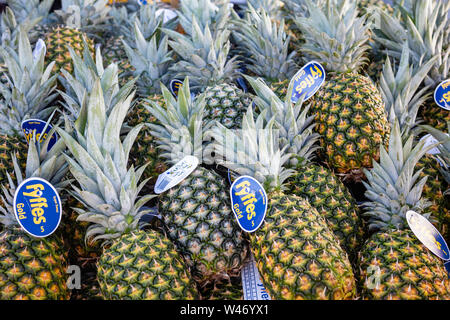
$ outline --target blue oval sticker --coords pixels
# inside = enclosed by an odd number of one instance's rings
[[[311,61],[299,70],[294,76],[291,81],[293,84],[293,88],[291,100],[295,104],[301,96],[305,94],[304,102],[305,101],[312,97],[317,91],[321,87],[325,80],[326,74],[325,70],[321,64],[315,61]]]
[[[27,119],[22,122],[21,126],[26,138],[27,142],[29,143],[31,138],[33,135],[33,131],[36,130],[36,139],[41,143],[45,140],[52,129],[52,127],[49,123],[46,129],[47,122],[39,119]],[[56,132],[51,136],[48,146],[48,151],[53,147],[58,140]],[[45,128],[45,133],[44,131]]]
[[[52,234],[58,228],[62,215],[62,208],[60,198],[55,188],[48,182],[41,178],[33,177],[22,182],[17,189],[14,198],[14,212],[17,220],[23,229],[32,236],[39,237],[46,237]]]
[[[445,110],[450,110],[450,79],[448,79],[439,84],[436,88],[434,93],[434,97],[436,104],[437,104],[442,108],[447,109]]]
[[[239,176],[233,183],[230,189],[230,193],[232,208],[239,225],[245,232],[253,232],[257,230],[264,220],[268,205],[266,192],[259,182],[250,176]]]
[[[411,210],[406,213],[406,219],[408,224],[413,232],[420,241],[433,253],[440,258],[444,260],[450,260],[450,252],[445,240],[439,232],[426,218],[419,214]]]
[[[173,95],[176,97],[178,96],[179,89],[182,87],[183,83],[183,82],[177,79],[172,79],[170,83],[170,89]]]

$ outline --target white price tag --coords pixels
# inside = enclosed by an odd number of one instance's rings
[[[198,165],[199,161],[197,157],[191,156],[186,156],[181,160],[169,169],[160,175],[159,175],[156,183],[154,189],[154,193],[158,194],[162,193],[175,186],[181,182],[195,170]]]
[[[263,284],[254,259],[253,254],[251,254],[251,258],[249,262],[244,265],[241,272],[242,281],[244,296],[244,300],[271,300],[271,299]]]
[[[440,141],[438,141],[430,134],[428,134],[426,135],[420,139],[420,141],[425,140],[424,148],[426,148],[431,145],[438,143]],[[427,154],[433,154],[431,155],[439,154],[440,152],[440,150],[436,147],[434,147],[427,152]]]

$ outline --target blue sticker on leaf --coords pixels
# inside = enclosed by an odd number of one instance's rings
[[[52,126],[49,124],[46,129],[47,122],[37,119],[29,119],[23,121],[21,125],[23,131],[25,135],[28,144],[33,135],[33,131],[36,130],[36,139],[41,143],[45,140],[52,129]],[[50,150],[58,140],[56,132],[51,136],[48,146],[48,150]],[[45,128],[45,133],[44,131]]]
[[[267,209],[267,196],[265,190],[257,180],[249,176],[241,176],[234,181],[230,189],[232,209],[239,225],[245,232],[253,232],[257,230],[263,222],[264,220]]]
[[[444,260],[450,260],[450,252],[445,240],[435,227],[423,216],[413,211],[408,211],[406,214],[406,219],[408,224],[413,232],[420,241],[433,253],[440,258]]]
[[[291,82],[293,82],[293,90],[291,100],[295,104],[302,95],[305,95],[304,101],[305,101],[312,97],[317,91],[321,87],[325,80],[326,74],[325,70],[321,64],[315,61],[311,61],[298,71],[292,79]]]
[[[447,109],[445,110],[450,110],[450,79],[448,79],[439,84],[435,90],[434,95],[435,102],[442,108]]]
[[[58,227],[60,223],[62,215],[62,208],[60,198],[55,188],[48,182],[41,178],[29,178],[21,183],[17,189],[14,198],[14,212],[17,220],[23,229],[32,236],[39,237],[46,237],[52,234]]]
[[[177,97],[178,95],[179,90],[182,86],[183,84],[183,82],[177,79],[172,79],[170,83],[170,89],[173,95]]]

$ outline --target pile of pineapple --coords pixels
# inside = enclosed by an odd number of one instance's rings
[[[9,0],[0,20],[0,299],[243,299],[241,268],[254,257],[261,279],[272,299],[450,299],[450,282],[443,263],[418,240],[406,222],[405,214],[410,209],[429,219],[449,242],[450,206],[445,195],[449,182],[450,143],[447,137],[450,113],[433,103],[434,88],[449,77],[450,27],[448,20],[450,2],[434,0],[373,1],[325,0],[249,0],[247,5],[234,6],[227,0],[187,0],[141,4],[137,1],[63,0],[59,10],[51,10],[55,0]],[[58,190],[64,208],[59,230],[46,238],[36,238],[21,229],[15,217],[13,200],[17,185],[31,177],[45,178]],[[250,175],[260,182],[268,194],[268,207],[264,222],[253,234],[242,231],[231,208],[228,176]],[[325,82],[311,98],[291,102],[293,76],[309,61],[319,62],[327,72]],[[187,155],[197,157],[201,164],[183,181],[159,195],[153,189],[158,176]],[[28,144],[20,126],[25,119],[42,119],[54,127],[46,138]],[[429,132],[442,143],[427,147],[423,137]],[[170,85],[175,78],[183,83],[176,91]],[[49,150],[49,138],[57,134],[57,143]],[[69,270],[81,270],[80,284]],[[442,151],[437,156],[430,153],[432,146]]]

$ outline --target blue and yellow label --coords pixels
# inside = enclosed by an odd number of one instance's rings
[[[28,144],[33,136],[33,131],[36,130],[36,139],[40,144],[46,140],[52,129],[52,126],[49,124],[45,130],[47,122],[37,119],[29,119],[23,121],[21,125],[23,131],[25,135]],[[51,136],[48,146],[48,151],[52,148],[58,139],[56,132]]]
[[[439,232],[426,218],[419,214],[413,211],[408,211],[406,214],[406,219],[409,226],[418,239],[433,253],[440,258],[444,260],[450,260],[450,252],[445,240]]]
[[[305,95],[304,100],[305,101],[312,97],[317,91],[321,87],[325,80],[326,74],[325,70],[321,64],[315,61],[311,61],[298,71],[295,75],[291,81],[293,84],[293,88],[291,100],[294,104],[299,100],[301,96]]]
[[[29,178],[21,183],[17,189],[14,198],[14,212],[17,220],[23,229],[28,233],[36,237],[46,237],[53,233],[58,227],[60,223],[62,215],[62,208],[60,198],[55,188],[48,182],[41,178]]]
[[[257,230],[263,222],[264,220],[267,209],[267,196],[265,190],[257,180],[249,176],[241,176],[233,182],[230,191],[232,209],[239,225],[245,232],[253,232]]]
[[[172,79],[170,83],[170,89],[173,95],[177,97],[178,95],[178,93],[183,84],[183,82],[177,79]]]
[[[434,97],[436,104],[437,104],[442,108],[447,109],[445,110],[450,110],[450,79],[448,79],[439,84],[436,88],[434,93]]]

